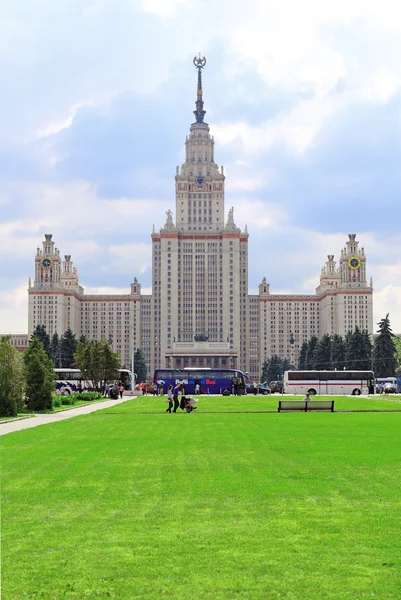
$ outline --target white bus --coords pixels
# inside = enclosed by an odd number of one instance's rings
[[[374,394],[375,390],[374,385],[375,380],[373,371],[313,371],[286,371],[284,374],[284,389],[285,393],[294,394],[306,394],[307,392],[312,395],[349,395]]]
[[[54,368],[56,383],[56,394],[67,395],[73,392],[84,391],[93,391],[93,387],[90,382],[84,380],[81,372],[79,369],[67,368]],[[126,391],[132,389],[132,374],[130,370],[126,369],[119,369],[119,380],[123,385]]]

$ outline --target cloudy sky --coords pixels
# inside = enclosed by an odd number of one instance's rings
[[[249,230],[250,292],[266,276],[273,292],[313,293],[328,253],[338,255],[349,233],[356,233],[368,256],[368,276],[373,278],[375,323],[389,311],[393,330],[401,333],[401,9],[398,0],[302,0],[40,0],[3,0],[0,13],[0,332],[27,332],[27,279],[33,275],[34,252],[46,233],[52,233],[62,255],[71,253],[86,292],[117,291],[126,294],[135,275],[149,292],[151,281],[151,228],[164,226],[166,209],[174,209],[174,178],[176,165],[183,163],[185,138],[193,118],[197,75],[191,61],[199,51],[208,58],[203,80],[206,117],[216,141],[215,160],[226,169],[226,211],[234,205],[236,225]]]

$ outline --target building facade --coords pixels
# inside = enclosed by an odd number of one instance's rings
[[[29,336],[38,324],[44,325],[50,335],[56,332],[61,336],[69,326],[75,334],[97,339],[109,339],[115,351],[119,352],[123,366],[132,366],[134,352],[138,347],[144,351],[151,376],[155,367],[183,368],[187,366],[222,367],[237,367],[258,379],[264,358],[276,354],[296,364],[302,343],[313,335],[334,334],[342,335],[358,326],[372,334],[372,282],[367,283],[365,253],[352,233],[341,252],[338,268],[333,255],[329,255],[320,277],[320,284],[314,295],[271,295],[269,283],[263,278],[256,295],[248,294],[248,233],[246,225],[243,231],[235,224],[233,207],[225,213],[224,168],[215,162],[213,137],[205,120],[202,84],[202,70],[206,61],[201,57],[193,59],[197,70],[197,89],[195,117],[185,142],[185,162],[175,170],[175,219],[171,210],[167,210],[164,228],[152,231],[152,295],[142,295],[140,283],[135,279],[126,295],[86,295],[79,282],[77,270],[68,254],[62,260],[50,234],[46,234],[41,248],[36,249],[34,282],[29,284]]]

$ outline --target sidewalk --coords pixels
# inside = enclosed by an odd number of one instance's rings
[[[45,424],[52,423],[75,417],[81,415],[89,414],[96,411],[115,406],[135,397],[130,395],[118,400],[108,400],[91,404],[52,414],[42,414],[20,420],[0,424],[0,436],[10,433],[34,427]]]

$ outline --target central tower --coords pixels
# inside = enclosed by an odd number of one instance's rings
[[[153,259],[153,299],[155,352],[153,365],[158,367],[169,366],[179,368],[187,366],[223,367],[237,366],[245,370],[246,364],[248,265],[248,234],[235,226],[233,207],[229,211],[226,223],[225,214],[224,169],[214,162],[214,140],[208,124],[204,121],[205,115],[202,84],[202,71],[206,64],[206,58],[198,56],[193,61],[197,71],[197,84],[195,118],[185,142],[185,161],[180,168],[176,167],[175,186],[175,222],[171,210],[166,213],[166,223],[159,233],[152,233]]]
[[[194,63],[198,71],[197,86],[196,108],[193,112],[196,120],[190,127],[190,132],[186,139],[185,145],[186,157],[185,162],[176,174],[176,224],[180,231],[215,232],[221,231],[224,226],[224,171],[222,167],[219,171],[218,165],[214,162],[214,140],[210,133],[210,128],[204,121],[205,111],[203,107],[202,70],[206,63],[206,58],[194,57]]]

